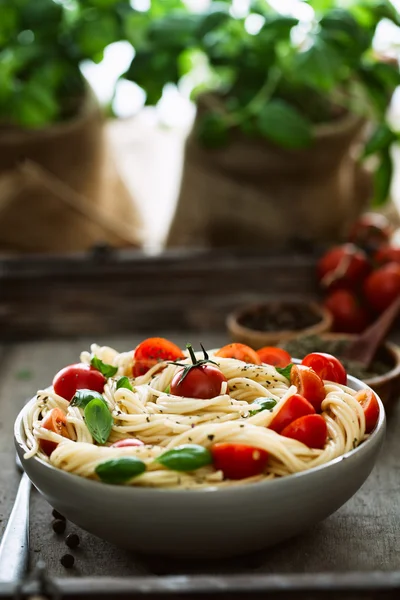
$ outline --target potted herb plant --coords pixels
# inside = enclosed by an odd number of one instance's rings
[[[189,73],[197,73],[192,96],[197,103],[197,115],[193,131],[188,140],[181,191],[168,241],[169,245],[209,244],[214,245],[278,245],[301,241],[315,241],[339,238],[371,199],[380,204],[387,198],[392,169],[390,148],[397,137],[386,121],[386,113],[393,91],[400,81],[397,64],[381,61],[372,48],[377,25],[385,18],[399,24],[399,15],[389,1],[362,1],[344,3],[332,0],[311,0],[301,3],[305,18],[282,15],[267,0],[253,0],[247,13],[238,15],[229,1],[211,1],[207,11],[194,13],[187,10],[182,2],[174,2],[174,9],[160,17],[149,19],[136,48],[136,54],[126,76],[145,88],[148,104],[157,103],[167,83],[179,83]],[[368,172],[358,159],[374,156],[376,169],[373,190]]]
[[[127,38],[129,19],[134,12],[127,0],[0,0],[0,238],[2,247],[24,250],[74,250],[87,248],[96,241],[105,240],[117,244],[135,243],[138,222],[130,197],[106,162],[108,173],[104,172],[103,116],[97,101],[80,70],[81,62],[87,59],[97,62],[102,60],[104,50],[109,44]],[[104,197],[105,177],[115,180],[119,192],[110,199]]]

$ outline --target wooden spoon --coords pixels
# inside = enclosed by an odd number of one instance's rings
[[[379,317],[378,319],[350,344],[342,354],[344,358],[356,361],[363,364],[368,369],[374,357],[377,350],[389,332],[400,310],[400,295]]]

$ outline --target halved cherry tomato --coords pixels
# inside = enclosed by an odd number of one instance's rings
[[[107,379],[97,370],[92,368],[90,365],[83,363],[78,363],[66,367],[58,372],[53,379],[53,386],[55,393],[67,400],[71,401],[78,389],[86,389],[102,393]]]
[[[304,357],[301,364],[312,368],[322,380],[326,380],[344,385],[346,385],[347,379],[346,371],[342,363],[337,358],[330,354],[319,352],[311,353]]]
[[[374,428],[378,420],[379,416],[379,404],[377,399],[374,393],[369,389],[365,389],[358,392],[355,397],[357,401],[361,404],[364,412],[366,424],[366,433],[370,433]]]
[[[133,377],[137,377],[143,375],[155,365],[159,362],[168,361],[174,361],[185,357],[181,349],[172,342],[163,338],[154,337],[146,339],[137,346],[134,352]]]
[[[371,319],[368,311],[365,307],[361,305],[356,295],[348,290],[340,289],[332,292],[327,296],[324,302],[324,306],[329,310],[333,318],[333,331],[347,333],[359,333],[363,331],[369,323]]]
[[[290,377],[291,384],[296,386],[298,393],[307,399],[313,406],[316,412],[320,412],[321,408],[321,404],[325,397],[325,391],[324,384],[322,380],[313,369],[304,365],[293,365]]]
[[[378,251],[374,254],[373,261],[378,265],[380,265],[392,262],[400,264],[400,247],[394,247],[389,245],[385,245],[378,249]]]
[[[364,286],[364,292],[370,306],[378,312],[381,312],[388,308],[400,294],[400,264],[394,263],[388,263],[373,272],[366,280]]]
[[[268,427],[273,430],[279,433],[293,421],[305,415],[315,414],[315,409],[311,403],[306,398],[299,394],[295,394],[289,397],[282,406],[281,406]]]
[[[326,289],[348,288],[352,289],[365,279],[370,270],[370,265],[366,254],[361,250],[352,244],[345,244],[333,248],[327,251],[320,259],[317,266],[317,274],[320,284]]]
[[[234,480],[244,479],[250,477],[258,475],[264,472],[268,461],[268,453],[264,450],[246,445],[235,443],[218,443],[212,446],[211,450],[213,457],[214,465],[217,470],[221,470],[226,478]]]
[[[290,438],[297,440],[311,448],[321,449],[325,446],[327,435],[327,425],[322,415],[312,414],[310,415],[303,416],[290,423],[281,433],[281,435]]]
[[[174,376],[170,385],[170,393],[174,395],[192,398],[209,399],[214,397],[220,395],[222,383],[228,381],[219,368],[213,365],[205,350],[203,349],[204,355],[204,359],[196,359],[192,346],[188,343],[187,347],[191,356],[192,364],[182,367]]]
[[[291,361],[291,357],[289,353],[283,349],[275,347],[266,346],[256,351],[262,363],[280,367],[283,368],[289,365]]]
[[[54,408],[49,411],[41,422],[41,426],[46,429],[70,439],[67,428],[67,424],[66,417],[62,410],[58,408]],[[41,439],[38,441],[43,452],[49,456],[54,451],[58,444],[49,440]]]
[[[248,346],[244,344],[240,343],[233,343],[223,347],[215,353],[215,356],[219,357],[236,359],[248,363],[259,365],[262,364],[257,352]]]
[[[141,440],[134,438],[129,438],[125,439],[119,440],[111,445],[112,448],[116,448],[133,447],[143,446],[144,444]]]

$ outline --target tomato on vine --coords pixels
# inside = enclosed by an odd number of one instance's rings
[[[209,399],[221,394],[222,383],[227,382],[227,380],[215,362],[211,360],[202,345],[201,346],[204,355],[204,359],[197,359],[192,348],[191,344],[186,344],[193,364],[185,364],[175,363],[182,367],[175,375],[172,380],[170,387],[170,393],[174,395],[192,398]]]

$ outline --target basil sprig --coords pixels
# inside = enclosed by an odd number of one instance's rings
[[[91,366],[102,373],[106,378],[113,377],[117,372],[119,367],[115,367],[111,365],[103,363],[100,359],[95,356],[91,359]]]
[[[189,444],[185,445],[181,445],[166,452],[157,458],[156,461],[169,469],[177,471],[193,471],[209,464],[213,462],[211,452],[206,448],[202,446],[194,444]]]
[[[170,394],[171,392],[170,385],[169,385],[165,388],[164,393],[166,394]]]
[[[84,408],[88,405],[91,400],[96,399],[103,401],[106,405],[106,402],[102,395],[96,391],[94,391],[87,389],[81,389],[77,390],[70,404],[77,407]]]
[[[104,401],[97,398],[90,401],[85,407],[84,414],[86,424],[93,438],[100,444],[105,444],[109,437],[113,423],[113,419],[110,410]]]
[[[133,391],[133,389],[128,377],[124,376],[119,378],[116,385],[116,389],[120,389],[123,388]]]
[[[258,413],[265,410],[272,410],[275,406],[277,403],[274,399],[270,398],[269,399],[261,398],[257,398],[251,405],[256,407],[255,408],[249,412],[249,416],[253,416]]]
[[[103,482],[110,484],[122,484],[143,473],[146,469],[145,463],[139,459],[134,457],[120,457],[122,458],[112,459],[100,464],[96,467],[95,472]]]
[[[277,367],[275,367],[275,368],[277,372],[285,377],[289,380],[290,380],[291,370],[294,365],[292,363],[283,368]]]

